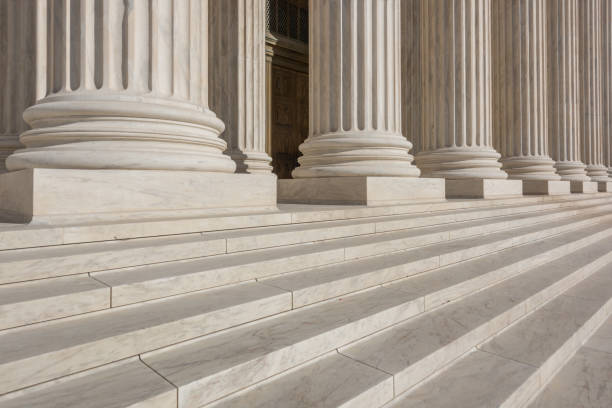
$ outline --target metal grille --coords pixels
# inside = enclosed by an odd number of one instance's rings
[[[291,1],[285,0],[267,0],[266,5],[266,12],[267,20],[266,25],[268,31],[274,34],[279,34],[304,43],[308,43],[308,11],[306,7],[301,7]]]

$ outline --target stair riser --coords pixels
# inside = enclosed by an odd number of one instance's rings
[[[414,219],[387,221],[383,221],[376,223],[376,232],[387,232],[405,229],[429,226],[438,225],[449,223],[471,221],[475,220],[513,215],[525,214],[531,212],[547,211],[557,209],[564,209],[575,206],[577,203],[552,203],[550,204],[545,204],[515,208],[503,208],[479,211],[477,212],[461,213],[442,215],[430,215],[426,217],[419,217]],[[591,205],[605,204],[608,199],[602,198],[587,204]]]
[[[211,402],[244,388],[309,361],[333,350],[342,344],[346,344],[409,318],[417,315],[423,311],[423,304],[422,299],[417,299],[366,317],[300,342],[271,352],[262,357],[236,365],[229,369],[178,387],[179,399],[179,408],[201,406]],[[159,353],[163,353],[164,349],[140,356],[145,363]]]
[[[466,221],[490,217],[541,211],[557,208],[577,207],[575,202],[531,206],[515,208],[492,209],[481,213],[455,214],[441,216],[419,217],[414,220],[362,223],[331,228],[323,225],[320,229],[298,230],[275,234],[266,234],[235,238],[208,238],[204,234],[199,241],[196,233],[193,242],[183,242],[158,248],[154,247],[111,249],[103,252],[75,254],[64,256],[37,258],[36,249],[26,249],[33,254],[29,259],[18,261],[0,263],[0,284],[19,282],[31,280],[116,269],[157,263],[168,262],[249,250],[282,246],[365,235],[394,230],[434,225],[449,222]],[[439,242],[435,239],[452,239],[481,233],[481,227],[473,230],[464,230],[454,231],[442,238],[434,236],[424,238],[422,243],[417,240],[395,243],[400,251],[402,246]],[[592,206],[604,205],[610,202],[610,198],[601,198],[588,203],[588,208],[581,204],[580,209],[575,209],[572,213],[595,211]],[[385,251],[374,246],[369,254],[367,247],[356,249],[347,258],[375,255]],[[571,215],[567,214],[549,214],[535,217],[540,220],[552,219]],[[492,224],[491,228],[506,228],[500,222],[497,227]],[[525,225],[525,221],[517,220],[516,226]]]
[[[410,317],[415,316],[423,311],[423,298],[419,298],[405,304],[348,324],[320,335],[269,353],[259,358],[234,366],[230,369],[223,371],[189,384],[179,386],[180,407],[199,406],[225,396],[284,371],[290,369],[325,353],[399,323]],[[525,314],[541,302],[541,297],[534,296],[534,302],[522,304],[491,322],[490,326],[483,326],[466,338],[458,340],[455,355],[461,355],[464,349],[468,349]],[[538,255],[536,264],[541,264],[556,257],[561,253],[566,254],[572,250],[576,250],[596,241],[612,236],[612,231],[606,230],[569,244],[554,249],[543,254],[544,260],[540,261]],[[504,269],[504,277],[496,271],[490,273],[498,281],[515,275],[524,270],[527,265],[534,267],[534,259],[525,259],[510,270]],[[474,279],[472,292],[494,283],[486,275],[479,280]],[[433,366],[429,371],[435,371],[439,358],[444,358],[449,353],[445,350],[438,358],[432,357]],[[145,363],[149,356],[154,356],[165,351],[165,349],[142,356]],[[559,284],[561,289],[552,288],[555,293],[574,282],[570,281]],[[578,273],[573,279],[584,277]],[[543,295],[552,295],[544,290]],[[423,372],[422,365],[417,372]],[[408,379],[414,374],[407,374]],[[440,292],[449,292],[446,289]],[[464,291],[461,295],[468,294]]]
[[[439,371],[474,347],[484,342],[489,338],[500,332],[514,322],[527,315],[575,285],[575,284],[591,275],[604,265],[612,261],[612,253],[595,260],[579,270],[575,271],[559,281],[520,303],[491,320],[419,361],[414,363],[410,367],[394,376],[395,391],[397,395],[406,391],[425,379]]]
[[[5,305],[0,305],[0,330],[71,316],[110,308],[110,288],[100,288],[76,293],[33,300],[25,302],[13,303]]]
[[[226,252],[224,239],[207,241],[199,241],[174,245],[168,245],[161,248],[147,247],[132,249],[110,249],[105,252],[73,254],[67,256],[35,258],[36,254],[32,252],[33,258],[21,261],[7,262],[0,263],[0,284],[40,279],[128,267],[133,266],[223,254]]]
[[[513,277],[522,272],[536,267],[552,261],[566,254],[586,247],[592,244],[611,237],[612,231],[607,230],[564,245],[560,246],[548,251],[544,251],[535,256],[506,266],[497,270],[460,283],[442,290],[437,291],[425,296],[425,310],[429,310],[459,298],[486,287],[496,284],[503,280]],[[393,288],[395,283],[392,283],[387,286]]]
[[[390,240],[383,243],[372,244],[369,252],[362,246],[353,248],[347,247],[329,251],[315,251],[290,258],[276,259],[175,276],[122,285],[113,285],[104,279],[105,272],[91,274],[97,279],[113,286],[111,304],[115,306],[131,304],[184,293],[188,291],[200,290],[255,279],[260,279],[291,272],[362,257],[364,253],[374,252],[378,255],[410,249],[420,245],[443,242],[449,240],[448,233],[437,233],[406,239]],[[356,289],[346,291],[334,292],[331,286],[327,289],[339,295],[404,277],[436,267],[460,261],[492,251],[520,244],[521,240],[517,240],[507,243],[476,248],[468,254],[463,251],[443,255],[437,260],[428,260],[409,267],[398,268],[387,271],[388,278],[372,278],[364,278],[368,283],[358,285]],[[580,224],[572,223],[555,228],[550,234],[546,232],[538,233],[526,238],[522,242],[526,242],[541,237],[562,232],[581,225],[591,225],[587,223]],[[296,306],[308,304],[319,300],[307,301],[296,300]],[[510,228],[506,222],[497,226],[502,229]],[[601,211],[612,207],[608,205],[597,209]],[[495,229],[487,230],[495,233]],[[407,269],[413,272],[407,273]]]
[[[0,395],[15,390],[95,367],[200,336],[289,310],[292,306],[289,292],[278,295],[243,303],[239,305],[170,322],[110,337],[106,337],[100,340],[62,349],[0,365]]]
[[[352,225],[330,226],[323,225],[321,228],[290,231],[286,232],[231,238],[227,238],[227,252],[229,253],[291,245],[355,236],[437,225],[512,215],[541,212],[556,209],[564,209],[576,207],[576,203],[554,203],[510,208],[499,208],[480,211],[454,214],[434,215],[387,221],[374,221],[368,222],[358,221]],[[603,198],[580,204],[583,208],[585,203],[589,206],[601,205],[609,203],[609,198]]]
[[[612,215],[608,215],[593,220],[581,221],[560,226],[493,243],[473,247],[467,250],[463,249],[440,255],[355,276],[302,289],[293,291],[293,302],[294,308],[302,307],[311,304],[344,295],[371,287],[412,276],[430,270],[484,255],[541,239],[578,228],[596,224],[603,221],[612,219]],[[266,284],[265,279],[261,282]]]
[[[519,387],[504,401],[500,408],[518,408],[527,407],[538,395],[552,379],[555,375],[576,353],[580,348],[612,314],[612,299],[602,307],[583,325],[552,355]]]

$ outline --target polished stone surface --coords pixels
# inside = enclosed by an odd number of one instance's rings
[[[561,181],[549,180],[545,181],[535,180],[523,180],[523,194],[528,195],[534,194],[537,195],[541,194],[550,195],[561,195],[570,194],[570,181]]]
[[[521,196],[523,193],[521,180],[478,179],[446,179],[446,194],[447,198],[495,198]]]
[[[405,204],[417,201],[428,201],[441,200],[445,199],[444,186],[444,180],[431,178],[389,177],[323,177],[319,178],[289,179],[278,181],[278,201],[285,202],[319,204],[354,204],[378,206],[385,205]]]
[[[91,221],[119,219],[126,216],[146,218],[172,216],[174,211],[199,210],[210,215],[231,212],[252,212],[276,210],[276,177],[269,175],[255,175],[153,170],[104,170],[29,169],[0,175],[0,210],[12,216],[15,221],[59,222],[83,220]],[[242,198],[249,197],[245,202]]]

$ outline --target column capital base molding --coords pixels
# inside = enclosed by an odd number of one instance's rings
[[[501,163],[499,162],[500,154],[491,148],[485,147],[448,147],[429,151],[424,151],[417,154],[415,158],[415,163],[421,170],[423,177],[437,177],[449,179],[507,179],[507,174],[501,168]]]
[[[608,176],[608,170],[606,166],[600,165],[587,165],[586,168],[587,176],[590,176],[591,181],[600,182],[604,182],[611,181]]]
[[[496,198],[519,197],[523,195],[523,185],[521,180],[480,179],[446,179],[446,198]]]
[[[276,211],[276,177],[271,175],[230,174],[186,171],[146,170],[89,170],[67,169],[28,169],[20,171],[0,174],[0,214],[9,220],[19,222],[50,223],[67,223],[184,217],[269,211]]]
[[[570,181],[554,180],[523,180],[523,195],[567,195],[571,193]]]
[[[591,180],[586,174],[586,165],[579,161],[558,161],[555,163],[555,167],[562,180],[573,181],[578,181],[582,182]]]
[[[571,181],[571,193],[577,193],[590,194],[598,192],[598,186],[597,182],[589,181]]]
[[[435,178],[385,177],[326,177],[322,178],[286,179],[278,180],[278,192],[279,202],[317,204],[344,204],[377,206],[378,205],[388,205],[409,204],[421,201],[436,201],[445,199],[445,191],[444,180]]]
[[[542,181],[551,180],[561,180],[560,176],[556,174],[554,166],[555,162],[548,156],[514,156],[510,157],[507,157],[501,160],[503,170],[506,171],[510,179],[525,180],[538,180]]]

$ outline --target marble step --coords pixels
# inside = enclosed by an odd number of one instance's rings
[[[390,406],[395,408],[404,407],[482,407],[518,408],[527,406],[542,389],[612,313],[612,264],[607,264],[589,277],[506,330],[480,346],[473,352],[460,359],[437,377],[410,392]],[[587,408],[585,405],[578,404],[571,407]],[[609,350],[611,344],[605,343]],[[557,408],[563,405],[553,405]]]
[[[0,394],[26,387],[92,368],[207,334],[291,309],[291,295],[287,292],[254,282],[226,288],[196,293],[162,301],[103,311],[7,330],[0,332]]]
[[[110,288],[86,275],[78,275],[46,280],[5,285],[0,285],[0,330],[99,310],[110,308]]]
[[[593,195],[578,195],[527,197],[484,200],[449,200],[427,203],[418,203],[406,205],[373,207],[357,206],[290,205],[284,204],[279,205],[280,212],[244,214],[229,214],[209,217],[188,216],[162,219],[126,220],[111,223],[102,221],[98,223],[55,225],[0,223],[0,250],[92,242],[160,236],[165,235],[195,233],[305,223],[311,222],[354,219],[404,214],[431,213],[441,211],[543,204],[552,209],[555,205],[564,206],[577,202],[585,202],[601,199],[609,199],[612,195],[605,193],[600,193]]]
[[[589,266],[568,265],[565,258],[565,274],[559,273],[555,277],[549,276],[548,271],[559,271],[560,265],[553,262],[542,268],[535,269],[475,294],[465,299],[390,328],[363,340],[339,349],[341,355],[393,377],[393,391],[395,397],[418,383],[423,379],[467,352],[485,339],[509,326],[512,322],[526,316],[552,297],[552,303],[561,298],[574,298],[570,295],[558,295],[582,278],[587,279],[587,284],[599,283],[601,265],[611,267],[604,262],[612,262],[611,242],[606,249],[582,251],[574,257],[594,256],[600,259]],[[294,398],[293,389],[302,389],[305,395],[287,405],[304,407],[309,406],[300,402],[306,398],[317,401],[326,401],[326,396],[314,387],[308,387],[312,380],[308,378],[310,365],[302,365],[288,375],[283,373],[216,402],[215,408],[249,406],[247,401],[255,401],[262,406],[274,406],[275,401],[290,401]],[[357,398],[366,392],[362,387],[358,389],[342,379],[349,377],[350,373],[338,374],[341,365],[332,362],[325,372],[321,372],[316,380],[317,384],[325,384],[346,399]],[[397,406],[410,406],[433,407],[438,405],[420,402],[425,398],[445,398],[447,393],[440,390],[449,382],[441,382],[405,405]],[[480,405],[458,404],[461,394],[473,395],[469,386],[457,387],[459,393],[455,399],[445,399],[444,407],[472,408]],[[390,400],[388,393],[384,393],[378,397],[382,402]],[[436,355],[430,355],[428,364],[423,365],[423,357],[432,352]],[[410,365],[421,364],[421,370],[409,370]],[[482,370],[482,374],[501,379],[488,371]],[[462,338],[463,345],[453,344],[456,338]],[[447,374],[443,371],[440,377],[433,377],[431,383]],[[180,405],[181,389],[179,387],[179,408],[188,405]],[[374,405],[357,405],[376,408],[382,404]],[[497,387],[491,383],[487,388],[493,390]],[[474,379],[467,377],[467,381],[471,384]],[[499,406],[494,403],[482,406]],[[513,378],[505,371],[506,377]]]
[[[553,378],[545,387],[534,401],[530,404],[528,408],[607,408],[612,407],[612,317],[609,318]]]
[[[230,330],[185,343],[144,354],[141,359],[179,388],[179,407],[200,406],[303,363],[318,356],[395,324],[429,309],[425,306],[430,298],[442,298],[443,294],[466,294],[468,289],[464,282],[453,277],[457,270],[452,267],[433,272],[441,283],[446,281],[448,285],[415,285],[413,290],[406,290],[411,286],[402,284],[377,288],[333,301],[303,308],[247,326]],[[463,269],[472,271],[472,275],[463,277],[470,280],[471,290],[476,290],[490,284],[493,278],[498,280],[521,272],[530,263],[538,265],[538,252],[544,257],[556,256],[561,252],[566,254],[612,235],[612,230],[609,224],[594,226],[570,233],[558,235],[536,245],[513,248],[490,256],[463,263]]]
[[[393,375],[396,396],[404,392],[438,371],[474,347],[540,307],[612,261],[612,243],[609,239],[575,252],[511,278],[424,315],[395,326],[385,331],[340,349],[342,354]]]
[[[367,219],[310,223],[203,234],[192,234],[142,239],[113,241],[5,251],[0,251],[0,284],[17,282],[75,274],[86,273],[190,259],[263,248],[299,244],[355,236],[370,235],[377,232],[418,227],[428,223],[438,224],[444,221],[453,223],[469,220],[473,220],[472,230],[459,228],[458,234],[480,233],[481,226],[493,220],[477,218],[507,215],[495,221],[489,228],[504,228],[506,221],[515,225],[528,222],[525,217],[534,216],[533,222],[562,218],[579,213],[587,214],[601,207],[612,206],[611,199],[601,198],[587,203],[573,201],[548,204],[548,206],[568,206],[562,210],[556,209],[538,210],[537,206],[531,205],[478,211],[454,212],[426,217],[382,217]]]
[[[610,204],[610,200],[606,198],[599,198],[585,202],[565,202],[541,204],[527,204],[519,206],[445,211],[433,213],[425,217],[421,214],[374,217],[344,221],[326,221],[248,229],[209,234],[209,238],[221,236],[226,238],[228,253],[290,245],[361,235],[446,224],[467,221],[482,220],[486,222],[493,221],[493,217],[504,217],[529,213],[535,215],[549,216],[553,214],[560,214],[572,209],[577,212],[589,210],[598,205]]]
[[[272,407],[293,408],[304,408],[308,407],[325,408],[357,408],[361,407],[373,408],[381,406],[393,398],[393,381],[392,376],[334,352],[305,365],[299,370],[286,373],[275,381],[264,383],[254,389],[238,394],[233,398],[227,401],[223,401],[205,406],[209,408],[268,408]],[[343,383],[343,388],[337,385]]]
[[[386,255],[383,259],[373,258],[331,265],[261,280],[262,283],[292,292],[294,308],[304,306],[371,287],[416,275],[426,271],[474,258],[515,246],[522,245],[577,228],[611,220],[611,215],[607,211],[602,217],[579,217],[575,220],[568,220],[562,226],[557,222],[547,223],[499,232],[422,247],[399,253]]]
[[[325,242],[212,257],[197,260],[132,268],[122,270],[92,273],[93,277],[112,288],[112,306],[119,306],[248,280],[265,278],[301,270],[314,279],[332,277],[348,273],[357,273],[368,266],[367,262],[359,264],[359,270],[353,271],[352,264],[342,267],[336,263],[372,256],[402,251],[428,244],[433,245],[417,251],[416,259],[413,252],[406,257],[389,255],[388,262],[399,261],[400,276],[389,276],[389,280],[408,276],[407,268],[415,273],[483,254],[489,251],[498,250],[602,221],[612,216],[607,206],[601,206],[576,217],[571,210],[562,224],[557,215],[551,215],[556,221],[539,222],[525,215],[518,219],[502,220],[485,223],[481,221],[463,223],[451,226],[441,226],[386,233],[378,235],[331,240]],[[527,224],[532,226],[514,229],[495,235],[491,241],[481,237],[453,244],[446,241],[460,238],[463,232],[469,236],[497,230],[506,230],[515,225],[522,226]],[[330,265],[318,270],[310,270],[324,265]],[[471,243],[479,246],[472,250]],[[379,279],[375,284],[387,282]],[[443,249],[443,255],[438,254]]]
[[[124,361],[88,371],[84,374],[79,374],[66,377],[54,382],[53,384],[30,388],[20,392],[0,398],[0,408],[129,408],[149,407],[156,408],[176,408],[176,389],[135,357]]]

